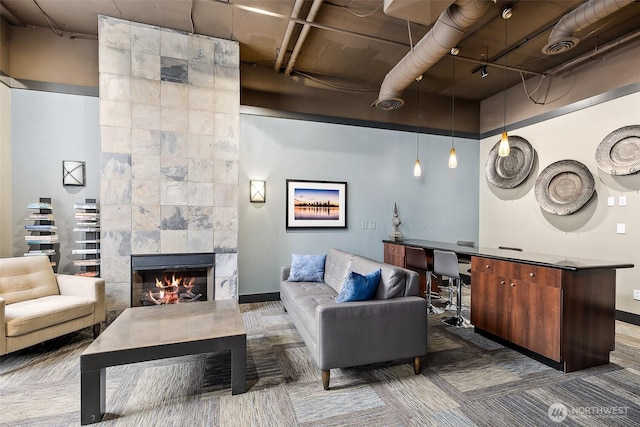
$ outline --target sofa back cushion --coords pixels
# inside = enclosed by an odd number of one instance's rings
[[[361,256],[355,256],[352,265],[352,270],[363,275],[370,273],[378,269],[382,270],[379,284],[374,299],[387,299],[405,296],[405,273],[403,269],[388,264],[384,264]]]
[[[324,281],[339,294],[341,288],[351,269],[352,262],[354,258],[353,254],[334,248],[328,251],[326,258],[325,264]]]
[[[30,257],[20,257],[0,259],[0,297],[4,298],[6,304],[10,304],[22,301],[53,295],[59,295],[59,290],[55,276],[48,257],[46,256],[34,256]]]

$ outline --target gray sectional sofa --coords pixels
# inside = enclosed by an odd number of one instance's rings
[[[382,263],[337,249],[331,249],[326,256],[323,282],[289,282],[290,266],[283,267],[281,273],[280,295],[282,302],[321,370],[324,390],[329,388],[330,369],[350,367],[368,364],[409,358],[413,360],[415,374],[419,374],[421,358],[427,354],[427,309],[426,300],[418,296],[419,280],[417,272]],[[381,278],[374,298],[370,300],[338,303],[335,299],[350,271],[366,274],[381,268]]]

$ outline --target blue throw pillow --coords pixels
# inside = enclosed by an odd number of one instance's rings
[[[298,282],[324,282],[324,270],[326,255],[306,255],[292,254],[292,261],[290,270],[290,274],[287,281]]]
[[[376,292],[381,276],[381,268],[375,271],[366,275],[362,275],[355,272],[350,272],[345,281],[338,296],[335,299],[336,302],[363,301],[369,300],[373,298]]]

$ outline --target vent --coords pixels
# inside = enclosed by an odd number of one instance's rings
[[[420,76],[448,54],[463,38],[467,29],[480,20],[490,6],[490,0],[456,0],[454,4],[450,5],[439,17],[427,34],[388,72],[383,81],[378,95],[378,99],[373,105],[382,110],[392,110],[402,107],[404,103],[400,98],[403,90],[416,80],[416,76]],[[397,4],[406,3],[406,1],[397,0]]]
[[[382,100],[377,100],[374,104],[376,108],[387,111],[392,110],[398,109],[404,105],[404,101],[402,99],[398,98],[390,98],[392,99]]]
[[[553,55],[565,52],[575,47],[578,43],[579,39],[575,37],[576,32],[588,27],[630,4],[635,0],[589,0],[578,7],[561,18],[552,30],[549,36],[548,43],[542,49],[542,53],[548,55]]]
[[[571,37],[572,38],[567,38],[559,40],[554,41],[545,45],[542,51],[544,54],[551,55],[559,54],[569,50],[573,48],[577,45],[579,40],[577,38]]]

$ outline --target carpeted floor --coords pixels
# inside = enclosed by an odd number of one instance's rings
[[[585,426],[640,426],[640,327],[616,321],[616,351],[612,353],[611,364],[574,373],[564,374],[476,334],[470,329],[458,329],[442,325],[437,316],[429,316],[429,352],[420,375],[415,376],[409,360],[331,371],[331,390],[324,392],[316,365],[280,302],[242,304],[248,340],[248,393],[230,396],[230,354],[225,352],[107,368],[107,412],[103,426],[497,426],[553,426],[558,425]],[[80,378],[79,355],[92,339],[88,329],[4,357],[0,365],[0,426],[77,426],[80,418]]]

